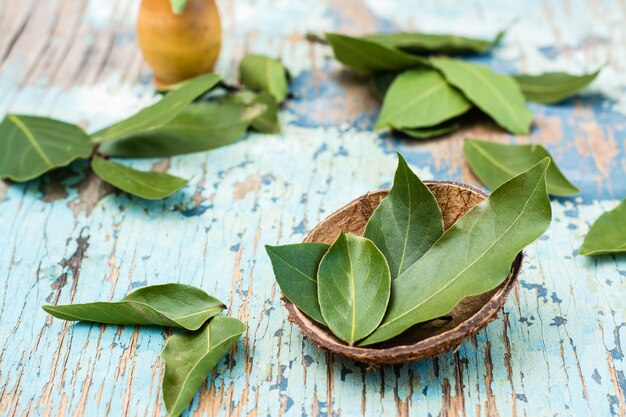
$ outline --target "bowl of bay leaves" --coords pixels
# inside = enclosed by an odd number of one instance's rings
[[[544,160],[501,185],[490,196],[468,185],[446,181],[421,181],[398,153],[399,161],[392,188],[365,194],[332,214],[316,226],[301,244],[266,246],[290,318],[310,340],[321,348],[372,366],[415,361],[444,353],[459,346],[462,341],[485,327],[497,314],[517,280],[523,260],[522,249],[543,234],[550,223],[551,213],[545,178],[549,158]]]

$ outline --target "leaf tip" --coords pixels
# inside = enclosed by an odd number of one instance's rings
[[[398,157],[399,163],[400,161],[406,163],[406,160],[401,152],[396,148],[395,150],[396,154]]]

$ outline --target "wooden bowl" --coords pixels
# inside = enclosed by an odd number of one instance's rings
[[[521,251],[512,264],[508,276],[500,286],[486,293],[463,299],[448,316],[414,326],[391,340],[367,347],[350,347],[333,335],[328,328],[317,323],[304,314],[290,301],[283,297],[291,321],[298,325],[302,333],[323,349],[373,366],[385,364],[411,362],[438,355],[458,347],[464,339],[476,333],[487,325],[495,317],[515,283],[522,265],[523,255]],[[387,194],[389,190],[380,190],[362,196],[334,213],[317,225],[305,239],[305,242],[317,242],[332,244],[342,230],[362,236],[367,221],[379,204]],[[487,197],[485,193],[468,185],[444,181],[425,181],[435,196],[442,211],[445,229],[448,228],[472,208]]]

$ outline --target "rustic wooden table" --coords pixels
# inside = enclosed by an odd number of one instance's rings
[[[626,255],[585,258],[576,254],[592,220],[626,196],[626,24],[626,2],[617,0],[536,0],[520,2],[441,0],[358,1],[224,0],[220,2],[225,39],[218,70],[234,81],[238,59],[248,50],[280,56],[292,71],[296,96],[281,114],[285,132],[278,135],[251,134],[239,143],[219,150],[163,160],[133,161],[133,167],[158,169],[194,179],[183,191],[164,201],[150,202],[115,193],[79,165],[24,184],[0,184],[0,416],[137,416],[166,414],[159,396],[163,365],[158,356],[167,334],[160,329],[72,324],[50,318],[39,308],[43,304],[119,299],[134,288],[150,284],[180,282],[199,286],[228,303],[230,314],[248,322],[249,329],[191,405],[189,415],[230,416],[404,415],[421,416],[625,416]],[[491,138],[498,141],[542,143],[549,148],[568,177],[582,189],[580,197],[552,199],[554,218],[549,232],[530,247],[521,280],[497,319],[457,351],[417,363],[372,370],[319,350],[288,322],[263,244],[298,242],[320,220],[358,195],[390,184],[397,160],[392,150],[399,148],[422,177],[477,183],[463,160],[461,145],[465,137]],[[517,18],[517,22],[492,56],[478,59],[502,71],[531,72],[554,70],[584,72],[610,61],[592,87],[582,95],[557,106],[531,105],[536,114],[533,132],[527,137],[512,137],[483,120],[448,137],[426,142],[404,140],[370,131],[379,106],[364,83],[331,60],[328,47],[307,43],[304,32],[341,31],[355,33],[402,29],[460,33],[488,37]],[[134,31],[138,2],[123,0],[2,0],[0,7],[0,112],[33,113],[66,119],[93,130],[128,115],[155,99],[150,74],[136,45]]]

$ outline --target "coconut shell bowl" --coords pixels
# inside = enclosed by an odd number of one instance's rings
[[[501,285],[489,292],[463,299],[447,316],[414,326],[403,333],[385,342],[367,347],[351,347],[335,337],[329,329],[315,322],[303,313],[287,299],[283,297],[291,321],[297,325],[303,334],[323,349],[372,366],[411,362],[439,355],[456,348],[466,339],[485,327],[496,315],[505,302],[518,277],[524,255],[520,252],[513,262],[508,275]],[[387,194],[389,190],[379,190],[359,197],[324,220],[314,228],[304,241],[331,244],[335,241],[341,231],[362,235],[368,219]],[[483,192],[468,185],[445,181],[425,181],[435,196],[442,211],[446,230],[472,208],[487,197]]]

